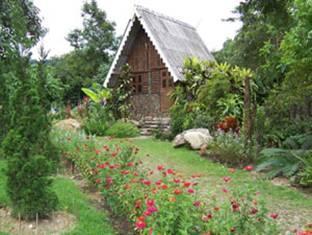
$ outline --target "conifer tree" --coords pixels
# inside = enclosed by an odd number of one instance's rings
[[[19,56],[16,68],[16,79],[19,85],[14,94],[11,103],[10,127],[9,132],[3,142],[3,149],[8,161],[8,169],[7,174],[8,178],[7,185],[7,192],[12,202],[13,211],[13,215],[20,216],[25,219],[33,219],[37,216],[42,217],[46,216],[52,211],[56,209],[57,203],[57,198],[54,192],[50,188],[52,181],[49,177],[53,170],[53,163],[52,159],[56,156],[54,149],[49,139],[50,126],[47,115],[47,111],[44,107],[40,98],[41,81],[40,83],[37,74],[32,74],[30,69],[29,56]]]

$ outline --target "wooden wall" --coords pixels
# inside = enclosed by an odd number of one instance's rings
[[[128,64],[131,66],[133,79],[133,96],[136,96],[134,100],[145,99],[134,103],[140,103],[140,106],[145,103],[145,106],[155,105],[155,95],[158,95],[159,99],[159,105],[157,104],[157,108],[155,107],[144,108],[144,110],[150,109],[154,112],[147,114],[143,109],[143,107],[134,107],[136,112],[141,113],[142,116],[147,115],[158,116],[166,114],[171,106],[171,102],[169,97],[171,92],[173,88],[173,79],[154,46],[149,39],[142,27],[137,35],[132,48],[128,57]],[[147,95],[153,95],[154,103],[148,103]]]

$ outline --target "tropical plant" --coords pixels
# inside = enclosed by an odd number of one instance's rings
[[[256,168],[257,171],[263,171],[267,173],[267,178],[273,178],[277,176],[283,176],[290,177],[298,173],[302,166],[302,161],[299,159],[306,154],[307,154],[305,150],[293,150],[291,151],[286,149],[272,148],[264,149],[260,152],[260,157],[258,160],[258,164]]]
[[[82,88],[82,90],[93,102],[104,105],[111,97],[111,91],[107,88],[103,88],[100,84],[94,83],[93,82],[91,89],[87,88]]]

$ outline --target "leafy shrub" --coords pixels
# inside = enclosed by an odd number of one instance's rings
[[[291,136],[286,139],[282,144],[282,147],[288,149],[306,149],[304,150],[312,149],[312,134],[301,134],[299,135]]]
[[[312,152],[307,152],[306,154],[301,157],[295,154],[294,156],[302,162],[303,166],[303,167],[299,174],[298,173],[299,179],[299,183],[304,186],[312,186]]]
[[[96,140],[92,137],[87,138],[83,135],[75,136],[71,134],[58,133],[55,139],[56,143],[61,148],[64,157],[75,162],[78,168],[86,178],[98,186],[111,209],[116,214],[126,216],[133,224],[133,229],[140,234],[166,234],[170,235],[189,234],[229,234],[234,232],[241,235],[258,234],[278,234],[275,222],[270,216],[259,194],[250,185],[242,185],[242,188],[238,188],[229,176],[220,179],[220,183],[225,188],[222,197],[211,197],[208,204],[205,198],[199,196],[196,189],[200,186],[196,176],[190,179],[184,178],[176,173],[174,169],[162,165],[150,170],[146,169],[138,162],[134,156],[139,150],[134,147],[115,145],[96,145]]]
[[[133,124],[129,122],[118,121],[115,123],[107,130],[106,135],[111,136],[118,138],[120,138],[135,137],[139,135],[139,129]]]
[[[87,134],[97,135],[100,136],[104,136],[109,127],[111,126],[114,121],[114,119],[111,113],[108,109],[107,107],[104,107],[99,104],[93,104],[90,108],[88,116],[83,122],[83,128]]]
[[[267,172],[267,176],[270,178],[273,178],[277,176],[283,176],[281,175],[288,177],[292,176],[298,172],[300,168],[301,163],[299,159],[295,157],[294,156],[289,150],[276,148],[266,148],[268,149],[263,149],[260,153],[260,157],[258,160],[258,164],[256,168],[257,171],[263,171]],[[297,151],[299,155],[302,155],[303,151]]]
[[[235,133],[231,132],[226,133],[222,131],[218,131],[211,142],[209,143],[207,148],[208,150],[208,156],[209,156],[218,161],[224,163],[231,165],[236,165],[245,164],[254,160],[255,156],[255,148],[249,149],[245,148],[244,143],[244,138]]]

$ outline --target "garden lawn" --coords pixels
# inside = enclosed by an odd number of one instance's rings
[[[187,177],[190,177],[195,174],[201,174],[199,181],[201,193],[206,196],[214,194],[222,196],[222,190],[226,184],[220,179],[225,176],[230,176],[232,179],[231,183],[241,187],[247,184],[254,186],[262,195],[271,212],[275,212],[279,214],[278,220],[281,225],[283,230],[291,230],[312,222],[312,195],[305,194],[294,188],[273,185],[269,180],[265,180],[260,176],[253,172],[247,172],[243,170],[236,170],[235,173],[230,173],[228,168],[220,164],[213,162],[207,158],[200,157],[198,153],[185,148],[174,149],[170,142],[163,141],[152,139],[133,139],[129,141],[140,149],[138,156],[143,162],[145,167],[155,170],[157,165],[162,165],[173,168],[180,174]]]
[[[76,219],[74,227],[71,231],[64,233],[67,235],[105,235],[116,234],[109,221],[107,215],[104,210],[98,211],[91,203],[88,198],[86,194],[82,193],[79,188],[74,181],[68,178],[61,176],[57,176],[54,181],[53,188],[57,194],[60,202],[59,205],[59,210],[67,212],[74,215]],[[5,175],[4,170],[6,166],[6,162],[0,159],[0,205],[5,205],[9,206],[9,201],[7,196],[5,193]],[[0,231],[0,235],[5,234]]]

